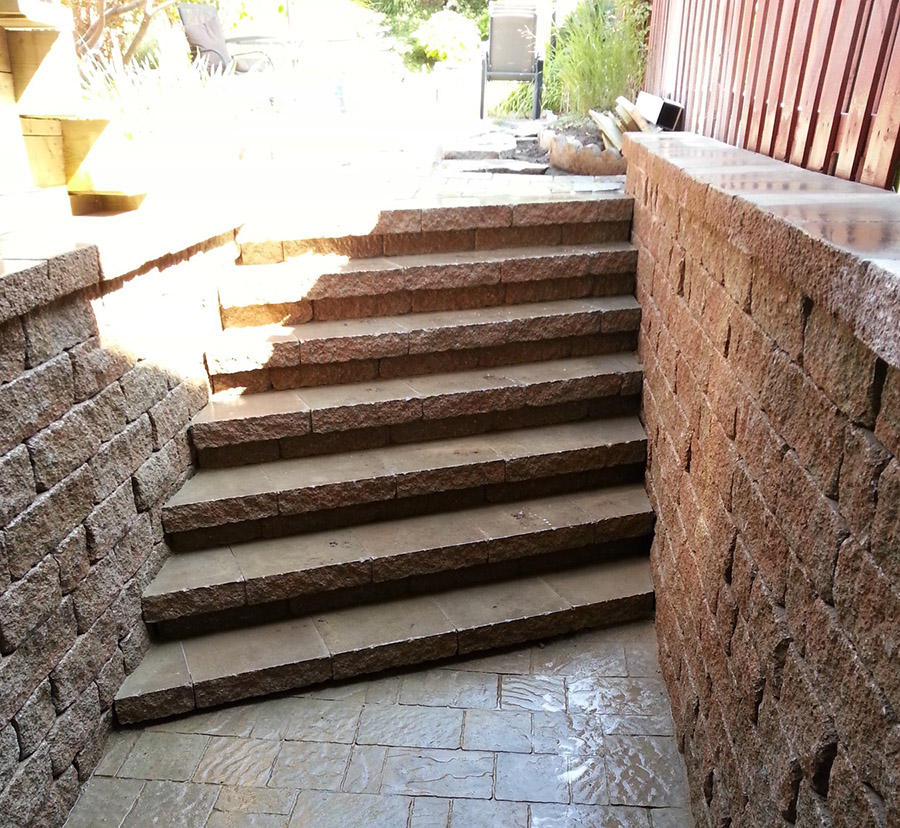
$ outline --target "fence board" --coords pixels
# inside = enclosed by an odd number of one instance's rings
[[[887,187],[895,181],[900,153],[900,4],[895,0],[735,0],[726,4],[715,0],[653,0],[648,66],[644,87],[649,91],[678,100],[685,106],[685,128],[823,172]]]

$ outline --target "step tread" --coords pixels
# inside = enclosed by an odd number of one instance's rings
[[[405,497],[474,485],[526,480],[552,473],[565,465],[564,471],[573,472],[596,467],[603,454],[614,448],[627,451],[629,462],[642,462],[646,448],[646,435],[638,417],[630,416],[555,425],[534,429],[520,429],[421,443],[391,445],[384,448],[286,460],[220,469],[200,469],[163,507],[164,526],[171,532],[308,511],[329,506]],[[340,490],[348,495],[337,505],[331,495]]]
[[[589,379],[618,378],[619,383],[609,382],[608,394],[618,393],[641,376],[641,366],[633,353],[614,353],[414,377],[241,395],[225,392],[213,396],[208,404],[192,420],[192,438],[197,448],[219,447],[239,442],[269,440],[349,429],[474,413],[477,407],[474,397],[480,397],[483,410],[550,404],[598,394],[597,383],[586,383]]]
[[[606,561],[556,573],[455,589],[429,596],[408,597],[379,604],[332,611],[248,628],[218,632],[174,642],[154,643],[138,668],[125,681],[116,696],[116,714],[122,723],[166,716],[286,689],[503,646],[645,616],[652,606],[652,588],[649,563],[643,556]]]
[[[364,359],[373,359],[502,345],[507,343],[560,337],[631,331],[639,326],[640,306],[634,296],[621,295],[480,308],[329,321],[313,321],[298,325],[269,325],[252,328],[230,328],[218,333],[205,353],[209,372],[214,375],[249,371],[265,367],[289,367]]]
[[[652,508],[641,483],[508,503],[496,504],[444,514],[426,515],[290,537],[262,540],[171,556],[143,594],[144,621],[153,622],[284,599],[310,593],[357,586],[590,545],[645,534],[652,525]]]
[[[381,294],[407,289],[449,288],[552,277],[562,269],[571,277],[587,274],[594,269],[604,272],[611,267],[633,267],[634,246],[625,241],[581,245],[547,246],[350,259],[334,254],[307,254],[274,264],[236,265],[219,276],[219,301],[224,309],[295,302],[304,299]]]

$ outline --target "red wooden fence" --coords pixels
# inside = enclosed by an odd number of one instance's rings
[[[895,184],[900,151],[900,2],[896,0],[653,0],[645,89],[685,105],[685,128],[815,170],[883,187]]]

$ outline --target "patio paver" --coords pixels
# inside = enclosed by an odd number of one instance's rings
[[[66,827],[165,824],[217,828],[225,826],[380,828],[535,828],[618,825],[627,828],[692,828],[684,767],[674,739],[671,714],[659,675],[653,622],[646,621],[589,632],[485,656],[458,659],[426,668],[322,687],[112,733],[99,766],[70,815]]]

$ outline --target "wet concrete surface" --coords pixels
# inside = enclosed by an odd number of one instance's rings
[[[184,828],[356,828],[479,828],[693,828],[683,762],[677,750],[668,698],[659,673],[653,622],[640,622],[416,670],[331,685],[113,733],[98,766],[69,817],[66,828],[177,826]]]

